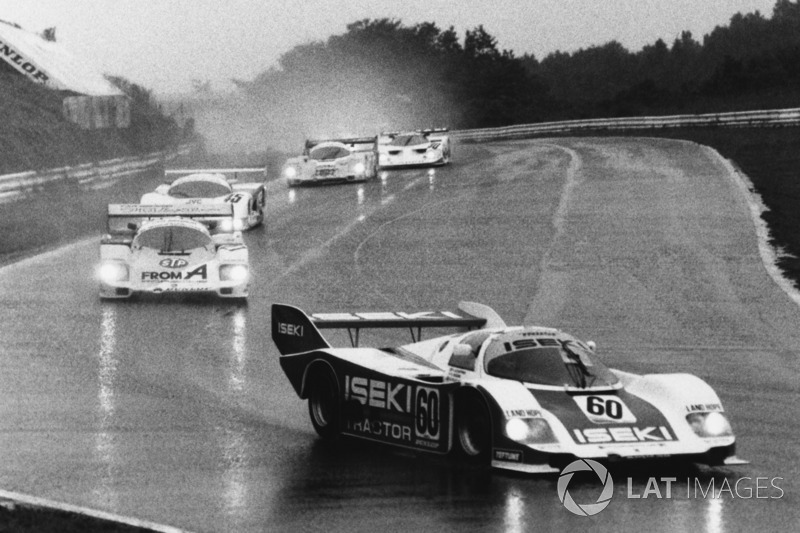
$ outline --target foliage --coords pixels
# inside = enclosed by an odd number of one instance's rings
[[[138,153],[162,150],[175,145],[180,141],[183,133],[181,129],[173,119],[165,116],[153,97],[151,91],[122,77],[109,76],[108,80],[130,98],[131,124],[129,128],[124,129],[119,132],[129,144]]]
[[[795,107],[800,93],[800,6],[796,0],[777,0],[770,19],[758,12],[734,15],[727,26],[718,26],[700,42],[689,32],[684,32],[669,46],[661,39],[637,52],[630,52],[615,42],[579,50],[571,54],[556,51],[539,62],[532,57],[523,57],[528,71],[543,78],[557,97],[558,104],[549,113],[550,119],[632,115],[730,111],[759,108]]]
[[[481,26],[467,33],[462,44],[452,26],[444,31],[431,22],[404,27],[399,20],[385,19],[374,20],[366,19],[349,24],[345,34],[330,37],[326,42],[314,42],[295,47],[280,58],[279,67],[263,73],[251,82],[236,82],[247,95],[261,101],[284,126],[290,124],[312,135],[317,128],[327,134],[347,134],[407,127],[436,126],[468,127],[513,122],[534,117],[526,116],[532,96],[532,89],[539,87],[511,52],[499,50],[495,39]]]
[[[496,126],[539,121],[611,116],[726,111],[757,108],[794,106],[800,96],[800,7],[797,0],[777,0],[770,18],[757,12],[733,15],[728,25],[719,26],[699,40],[686,30],[670,44],[660,39],[633,53],[616,41],[568,52],[556,51],[539,60],[529,53],[520,57],[500,48],[495,38],[482,26],[467,31],[462,40],[452,27],[443,30],[431,22],[407,26],[394,19],[361,20],[348,25],[346,33],[295,47],[281,56],[278,67],[265,71],[252,81],[235,81],[245,94],[255,101],[276,130],[303,131],[306,135],[368,133],[386,129],[431,126],[464,128]]]
[[[149,91],[129,83],[122,83],[124,92],[132,96],[131,127],[122,129],[110,128],[94,130],[83,130],[77,125],[66,120],[63,115],[63,103],[64,93],[33,83],[10,67],[2,68],[5,63],[0,61],[0,87],[3,97],[0,101],[0,152],[3,156],[0,160],[0,174],[60,167],[168,149],[181,141],[181,132],[172,120],[163,116],[157,105],[152,102]]]

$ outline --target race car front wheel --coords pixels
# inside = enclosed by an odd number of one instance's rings
[[[309,384],[308,403],[309,415],[315,431],[324,439],[334,439],[339,434],[340,420],[338,386],[336,379],[332,371],[324,368],[312,369]]]
[[[455,433],[457,449],[460,455],[471,462],[481,463],[488,462],[491,446],[491,419],[489,409],[484,399],[476,392],[463,395],[457,399],[455,410]]]

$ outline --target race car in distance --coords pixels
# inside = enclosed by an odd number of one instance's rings
[[[211,204],[157,205],[125,204],[109,204],[108,209],[108,234],[102,239],[100,247],[100,263],[97,271],[100,282],[100,297],[104,299],[128,298],[137,293],[212,293],[224,298],[246,299],[250,279],[248,251],[240,231],[234,230],[233,205],[229,203]]]
[[[577,457],[597,460],[671,458],[711,465],[745,464],[735,456],[735,438],[719,397],[708,384],[691,374],[635,374],[607,368],[595,355],[595,346],[556,329],[536,326],[507,326],[495,311],[481,303],[461,302],[459,312],[379,313],[335,313],[307,315],[295,307],[279,304],[272,305],[272,338],[280,353],[280,364],[299,397],[307,400],[312,425],[324,440],[344,435],[427,452],[456,455],[463,459],[524,473],[555,473]],[[366,328],[409,328],[413,343],[379,349],[358,347],[359,332]],[[333,348],[319,332],[324,328],[347,328],[353,347]],[[458,333],[420,341],[421,328],[460,328]]]
[[[381,169],[397,167],[438,166],[445,165],[450,162],[451,152],[449,136],[445,135],[447,128],[429,129],[406,132],[389,132],[381,133],[378,138],[378,165]]]
[[[307,140],[303,155],[297,157],[289,158],[283,166],[282,175],[290,187],[313,184],[351,182],[361,182],[377,177],[377,139],[373,137],[320,140]]]
[[[225,202],[233,205],[235,229],[242,230],[250,229],[263,223],[266,194],[264,182],[265,170],[254,168],[221,168],[217,169],[177,169],[165,171],[165,176],[180,176],[171,183],[159,185],[154,192],[144,194],[139,202],[146,205],[167,204],[214,204]],[[239,176],[243,174],[252,174],[261,177],[261,181],[240,183]]]

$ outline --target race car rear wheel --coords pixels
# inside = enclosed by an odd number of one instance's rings
[[[491,432],[491,418],[488,406],[478,392],[465,394],[457,400],[455,416],[455,438],[457,450],[461,456],[472,462],[482,463],[487,462],[490,455],[492,437]]]
[[[308,386],[308,406],[310,419],[316,432],[324,439],[334,439],[339,434],[340,420],[338,385],[335,377],[332,371],[324,368],[311,370]]]

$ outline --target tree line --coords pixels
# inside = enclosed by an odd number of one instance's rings
[[[540,60],[530,53],[519,56],[498,46],[498,41],[481,26],[466,31],[462,40],[452,26],[444,30],[429,22],[408,26],[394,19],[367,19],[348,24],[346,33],[295,47],[281,56],[277,65],[250,81],[234,80],[245,96],[255,102],[277,127],[296,128],[313,135],[315,129],[330,135],[384,129],[447,125],[453,128],[475,128],[564,119],[727,111],[796,106],[800,95],[800,6],[797,1],[777,0],[770,17],[759,13],[737,14],[725,25],[720,25],[699,41],[687,30],[670,44],[660,39],[638,51],[630,51],[615,41],[570,52],[554,51]]]

